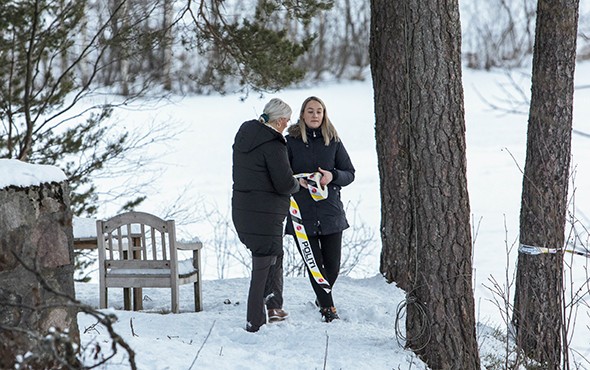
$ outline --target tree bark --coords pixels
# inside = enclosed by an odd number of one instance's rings
[[[526,160],[524,173],[520,217],[520,244],[561,250],[564,245],[564,238],[567,204],[568,181],[570,160],[575,60],[579,0],[539,0],[537,12],[537,23],[533,61],[532,92],[528,126]],[[560,369],[561,350],[563,269],[562,252],[555,254],[527,255],[519,253],[518,261],[513,322],[517,331],[517,343],[527,356],[538,361],[547,369]]]
[[[408,292],[407,319],[407,345],[420,355],[430,367],[438,369],[480,369],[476,336],[472,276],[470,213],[467,188],[464,107],[461,77],[461,38],[458,1],[411,0],[400,2],[385,0],[371,0],[371,34],[370,53],[375,97],[376,135],[382,202],[382,240],[381,271],[389,281],[394,281]]]
[[[172,27],[174,20],[174,9],[172,0],[165,0],[163,6],[163,23],[162,28],[165,32],[165,36],[162,48],[162,81],[164,89],[168,91],[172,91],[172,70],[174,37]]]
[[[389,282],[394,281],[403,289],[409,290],[413,276],[414,269],[409,268],[415,264],[411,250],[415,249],[413,223],[411,191],[409,127],[410,123],[410,70],[406,62],[410,57],[411,51],[406,39],[405,18],[402,8],[391,5],[386,1],[371,1],[371,23],[370,54],[374,91],[374,101],[376,121],[375,127],[381,195],[381,235],[383,248],[381,254],[381,271]]]

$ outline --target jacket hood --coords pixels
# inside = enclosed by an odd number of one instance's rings
[[[301,130],[299,124],[297,123],[298,124],[293,124],[288,127],[287,130],[288,135],[292,136],[293,137],[301,137]]]
[[[236,135],[233,147],[235,150],[246,153],[253,150],[264,143],[274,140],[278,140],[285,143],[285,139],[281,134],[257,120],[252,120],[243,123]]]

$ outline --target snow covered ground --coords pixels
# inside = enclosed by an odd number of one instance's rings
[[[114,290],[109,300],[115,307],[114,313],[119,317],[114,329],[135,349],[138,369],[178,370],[183,369],[386,369],[394,369],[425,368],[423,363],[398,343],[395,334],[395,319],[397,306],[404,296],[402,291],[386,283],[381,276],[365,279],[342,278],[336,285],[335,297],[342,319],[328,324],[320,321],[320,315],[313,302],[314,297],[307,278],[289,278],[285,280],[285,308],[291,314],[287,321],[264,325],[259,332],[252,334],[244,330],[249,279],[241,278],[205,281],[203,288],[204,311],[193,313],[192,286],[181,286],[180,314],[170,314],[170,295],[167,289],[144,289],[144,312],[121,311],[122,299],[120,289]],[[97,321],[84,314],[79,314],[79,323],[83,343],[99,343],[106,352],[109,336],[104,328],[89,329]],[[84,302],[96,306],[98,302],[98,288],[96,284],[76,284],[77,297]],[[127,355],[121,348],[117,358],[109,363],[108,369],[128,369]]]

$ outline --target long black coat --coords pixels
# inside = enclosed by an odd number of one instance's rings
[[[340,195],[341,188],[353,182],[355,177],[355,169],[342,142],[333,140],[326,146],[320,130],[307,129],[308,144],[304,143],[299,132],[298,126],[293,126],[289,128],[289,133],[286,137],[289,159],[292,169],[295,174],[299,173],[318,172],[318,167],[332,172],[334,178],[328,185],[328,199],[316,201],[311,197],[308,190],[302,187],[294,196],[299,206],[305,230],[308,235],[328,235],[342,231],[349,227]],[[294,235],[292,223],[288,220],[286,227],[286,234]]]
[[[232,218],[240,240],[251,250],[254,256],[280,255],[282,251],[282,239],[283,223],[289,211],[290,195],[299,190],[299,184],[293,175],[288,159],[285,139],[280,133],[256,120],[251,120],[242,124],[235,138],[233,146],[233,174]]]

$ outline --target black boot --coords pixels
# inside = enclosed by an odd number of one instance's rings
[[[336,319],[340,319],[337,313],[336,308],[332,306],[333,307],[325,307],[320,309],[320,312],[324,321],[328,323]]]

